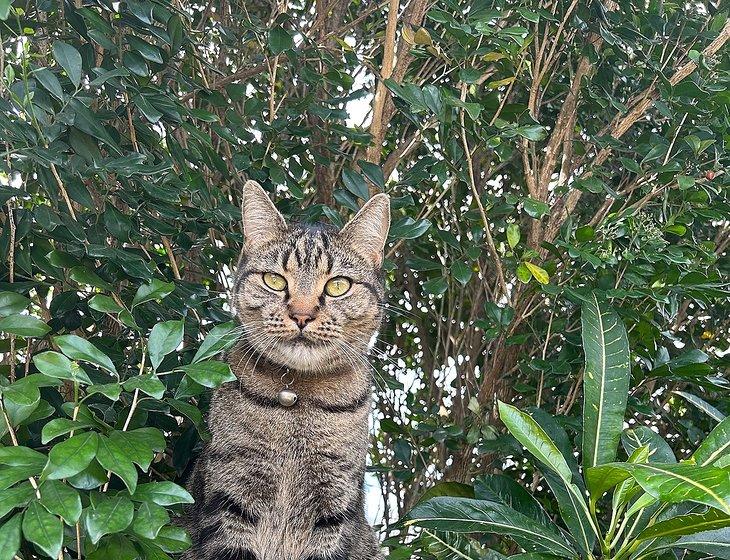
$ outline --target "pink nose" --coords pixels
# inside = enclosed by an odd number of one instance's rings
[[[310,313],[300,313],[290,312],[289,316],[298,326],[300,329],[304,329],[307,324],[314,320],[315,315]]]

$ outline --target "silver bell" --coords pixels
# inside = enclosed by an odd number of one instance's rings
[[[297,395],[295,392],[288,389],[283,389],[278,393],[277,397],[279,404],[283,406],[288,408],[294,406],[298,399]]]

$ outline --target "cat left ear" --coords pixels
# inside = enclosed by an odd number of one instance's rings
[[[262,187],[256,181],[248,180],[243,186],[242,216],[245,248],[261,245],[273,240],[282,234],[287,228],[285,220]]]
[[[340,234],[350,245],[352,249],[377,267],[382,265],[384,248],[387,240],[388,231],[390,226],[390,200],[388,195],[382,193],[374,196],[363,206],[353,219],[344,226]]]

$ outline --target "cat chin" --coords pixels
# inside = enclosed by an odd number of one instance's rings
[[[305,372],[320,373],[336,369],[343,366],[342,356],[337,355],[331,346],[322,345],[315,342],[307,341],[289,341],[278,345],[271,353],[269,357],[273,361],[290,368],[298,371]]]

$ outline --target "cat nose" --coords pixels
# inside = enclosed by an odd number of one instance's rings
[[[289,310],[289,316],[297,325],[300,329],[304,329],[306,325],[316,318],[318,314],[318,310],[316,307],[304,306],[291,306]]]
[[[316,317],[312,314],[306,313],[290,313],[289,316],[297,325],[300,329],[304,329],[306,325],[312,321]]]

